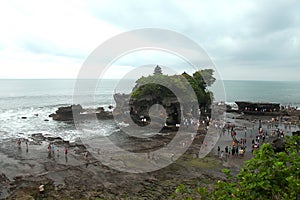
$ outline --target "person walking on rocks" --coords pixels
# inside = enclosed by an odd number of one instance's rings
[[[217,149],[218,153],[218,158],[220,155],[220,147],[219,145]]]

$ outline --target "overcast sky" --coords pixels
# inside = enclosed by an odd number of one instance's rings
[[[172,30],[185,35],[199,44],[207,53],[215,64],[218,71],[223,79],[238,80],[299,80],[300,68],[300,0],[264,0],[250,1],[237,0],[217,1],[213,0],[177,1],[160,0],[142,1],[75,1],[8,1],[0,1],[0,78],[76,78],[80,68],[89,54],[103,42],[112,37],[125,31],[140,28],[152,27]],[[119,60],[107,73],[107,77],[114,78],[121,78],[123,74],[143,62],[143,56],[137,56],[138,62],[130,57]],[[166,63],[163,59],[157,63]],[[162,55],[156,58],[164,59]]]

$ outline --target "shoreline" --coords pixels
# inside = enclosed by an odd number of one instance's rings
[[[240,115],[235,113],[227,113],[226,121],[230,124],[235,124],[235,128],[238,138],[243,138],[246,130],[247,147],[244,157],[230,157],[226,159],[218,157],[217,146],[222,149],[232,144],[232,138],[229,132],[221,133],[221,137],[207,157],[201,159],[197,158],[197,153],[201,147],[204,139],[204,134],[197,134],[192,144],[186,152],[180,158],[170,165],[157,171],[139,174],[132,174],[118,171],[110,168],[104,165],[90,154],[87,160],[84,155],[87,150],[83,144],[79,141],[72,142],[66,141],[58,137],[47,136],[40,133],[31,135],[32,139],[29,141],[28,152],[24,141],[21,145],[21,149],[16,145],[16,139],[6,139],[0,143],[0,167],[3,169],[0,178],[0,199],[5,198],[12,198],[29,197],[39,198],[38,186],[42,183],[45,185],[45,195],[49,198],[69,198],[74,197],[75,199],[90,198],[96,198],[113,199],[117,198],[144,199],[156,199],[162,196],[168,198],[175,190],[179,183],[183,183],[190,187],[194,187],[198,185],[206,185],[225,178],[221,171],[222,168],[229,168],[234,174],[238,172],[243,162],[252,157],[250,145],[251,139],[254,138],[258,130],[258,121],[261,120],[263,129],[269,132],[277,128],[284,129],[289,135],[294,130],[299,130],[300,126],[286,124],[280,120],[272,123],[272,117]],[[164,144],[174,137],[175,132],[164,134],[156,135],[150,140],[143,144],[141,139],[125,138],[115,131],[110,137],[123,148],[136,152],[143,152],[143,149],[154,150],[158,148],[162,148]],[[54,142],[56,150],[53,155],[49,156],[47,149],[48,142]],[[68,145],[69,151],[67,156],[64,155],[64,147]]]
[[[16,144],[14,139],[0,144],[0,157],[4,158],[0,164],[2,169],[1,186],[1,194],[0,198],[17,198],[25,195],[29,196],[38,197],[38,193],[37,188],[42,182],[45,186],[45,192],[49,198],[70,198],[72,194],[67,194],[62,191],[68,191],[73,193],[78,198],[87,198],[92,192],[94,196],[98,195],[103,198],[113,198],[117,196],[125,196],[130,197],[137,192],[137,199],[142,195],[146,195],[144,199],[152,199],[161,193],[168,196],[174,191],[179,182],[195,179],[195,184],[202,181],[206,177],[211,177],[211,181],[216,179],[212,176],[220,171],[221,165],[220,160],[213,157],[205,158],[199,161],[193,158],[189,152],[185,154],[175,162],[167,167],[157,171],[138,174],[132,174],[124,172],[120,172],[103,165],[97,160],[90,155],[87,161],[83,155],[86,150],[81,143],[70,144],[69,148],[69,152],[67,156],[68,160],[66,162],[64,153],[57,158],[57,152],[49,158],[47,150],[47,143],[43,142],[38,144],[29,144],[28,153],[25,149],[25,144],[21,144],[21,149]],[[194,143],[191,147],[199,146],[204,137],[199,135],[195,139]],[[157,140],[163,145],[164,140],[168,140],[172,136],[167,137],[158,137]],[[55,143],[57,148],[63,148],[64,144],[57,141]],[[219,179],[224,176],[219,172]],[[215,169],[215,173],[210,172],[212,168]],[[149,191],[149,187],[154,187],[150,190]]]

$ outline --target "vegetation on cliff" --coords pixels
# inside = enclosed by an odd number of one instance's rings
[[[213,98],[213,94],[206,88],[214,83],[215,79],[213,76],[214,71],[212,69],[208,69],[197,71],[192,75],[190,75],[184,72],[182,75],[173,75],[171,76],[163,74],[161,69],[158,65],[154,70],[154,74],[146,77],[142,77],[136,81],[136,85],[131,94],[131,98],[136,99],[140,99],[150,94],[152,98],[157,99],[157,102],[161,102],[165,97],[172,98],[172,97],[176,98],[176,95],[171,90],[179,91],[185,102],[194,102],[193,94],[190,92],[189,87],[193,89],[197,98],[200,109],[209,107],[211,105]]]
[[[176,199],[186,199],[190,200],[195,199],[205,199],[232,200],[248,199],[252,200],[269,199],[275,200],[276,199],[300,199],[300,159],[299,152],[300,136],[295,136],[289,137],[287,136],[285,144],[285,152],[275,153],[271,145],[269,144],[263,144],[260,149],[254,151],[254,157],[246,162],[237,176],[232,176],[229,169],[224,169],[223,172],[227,175],[227,179],[222,181],[220,180],[211,187],[200,187],[193,189],[189,188],[182,184],[178,186],[173,196]]]

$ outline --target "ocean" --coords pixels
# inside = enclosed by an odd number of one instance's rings
[[[77,80],[65,79],[2,79],[0,82],[0,140],[8,138],[15,138],[22,137],[26,138],[33,133],[40,133],[62,137],[64,139],[72,141],[79,137],[82,137],[81,132],[71,123],[53,121],[48,115],[56,111],[58,107],[73,104],[73,99],[74,85]],[[300,107],[300,82],[262,81],[231,81],[227,80],[223,82],[226,96],[226,102],[232,103],[237,100],[242,101],[269,102],[277,102],[283,105],[290,105]],[[101,81],[94,93],[94,102],[83,102],[86,107],[97,107],[102,106],[107,107],[114,104],[113,96],[114,92],[129,93],[134,85],[134,81],[130,80],[125,84],[118,85],[119,80],[108,79]],[[98,129],[103,136],[108,135],[119,130],[118,126],[111,120],[91,123],[91,125]],[[21,118],[26,116],[26,120]],[[118,84],[117,90],[115,89]]]
[[[226,102],[243,101],[267,102],[281,103],[283,105],[288,106],[288,105],[300,107],[300,82],[284,81],[231,81],[225,80],[224,82],[226,97]]]

